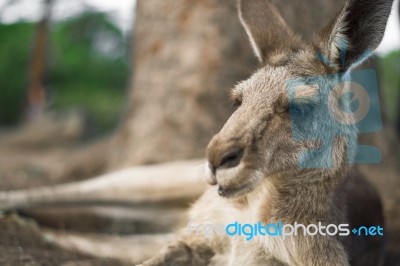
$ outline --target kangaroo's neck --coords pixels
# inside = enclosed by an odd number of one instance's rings
[[[304,171],[294,176],[282,176],[268,177],[256,191],[246,196],[245,200],[241,200],[242,206],[249,210],[257,217],[257,221],[268,223],[275,222],[292,223],[296,222],[300,223],[333,222],[337,222],[332,219],[342,219],[341,215],[337,215],[343,212],[344,206],[343,196],[340,188],[343,182],[346,171],[342,171]]]

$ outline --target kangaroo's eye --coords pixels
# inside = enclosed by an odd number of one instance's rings
[[[241,106],[243,97],[242,91],[240,89],[236,88],[234,88],[230,93],[230,99],[232,102],[232,109],[236,110],[237,108]]]
[[[236,102],[236,101],[232,103],[231,108],[231,112],[235,112],[240,106],[242,104],[240,102]]]
[[[237,108],[241,106],[242,102],[241,99],[234,99],[233,104],[232,103],[233,108],[237,109]]]
[[[242,100],[243,99],[236,97],[232,99],[232,103],[231,107],[232,111],[236,111],[241,105],[242,104]]]

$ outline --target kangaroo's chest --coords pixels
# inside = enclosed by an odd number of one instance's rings
[[[238,261],[253,261],[255,257],[259,261],[275,259],[281,260],[286,262],[290,261],[290,249],[292,245],[290,239],[285,239],[278,235],[274,235],[275,230],[278,230],[277,225],[279,221],[271,215],[271,207],[272,195],[269,194],[269,191],[262,191],[259,196],[255,195],[247,200],[246,204],[241,205],[237,203],[230,203],[228,208],[225,209],[225,221],[228,237],[232,248],[231,253],[231,259]],[[252,252],[243,255],[243,250],[252,250]],[[269,234],[266,233],[265,226],[269,226]],[[254,265],[262,265],[258,262],[254,262]]]

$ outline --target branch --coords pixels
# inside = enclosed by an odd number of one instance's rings
[[[140,235],[122,237],[118,236],[96,235],[86,235],[74,233],[60,233],[50,230],[41,230],[44,236],[48,241],[65,249],[79,252],[97,257],[115,259],[126,262],[130,264],[135,264],[143,262],[156,254],[165,246],[168,241],[174,240],[174,234]]]
[[[36,206],[61,205],[102,204],[123,204],[132,205],[155,204],[179,204],[198,198],[206,188],[206,183],[203,179],[204,160],[189,160],[187,161],[176,162],[149,166],[142,166],[130,168],[83,181],[53,186],[6,192],[0,192],[0,210],[4,210],[20,208],[31,208]]]

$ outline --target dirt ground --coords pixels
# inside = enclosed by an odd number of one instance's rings
[[[49,142],[49,134],[44,134],[40,132],[37,134],[28,134],[24,133],[23,137],[17,134],[7,135],[0,135],[0,190],[4,191],[36,187],[72,181],[82,178],[82,176],[76,176],[70,179],[64,177],[63,171],[66,162],[70,162],[72,157],[76,156],[79,152],[80,143],[75,139],[68,136],[68,138],[59,138],[57,143]],[[35,224],[14,214],[0,214],[0,265],[61,265],[65,266],[80,265],[84,266],[89,265],[122,265],[124,263],[110,259],[95,258],[87,255],[65,250],[56,246],[44,238]],[[33,135],[38,136],[32,138]]]
[[[64,250],[53,245],[48,241],[42,237],[37,228],[32,224],[20,219],[13,215],[0,218],[0,265],[8,265],[12,266],[21,265],[27,265],[31,266],[38,265],[55,265],[70,266],[75,265],[79,266],[94,265],[104,266],[109,265],[123,265],[122,263],[114,260],[103,259],[95,258],[85,255]]]

